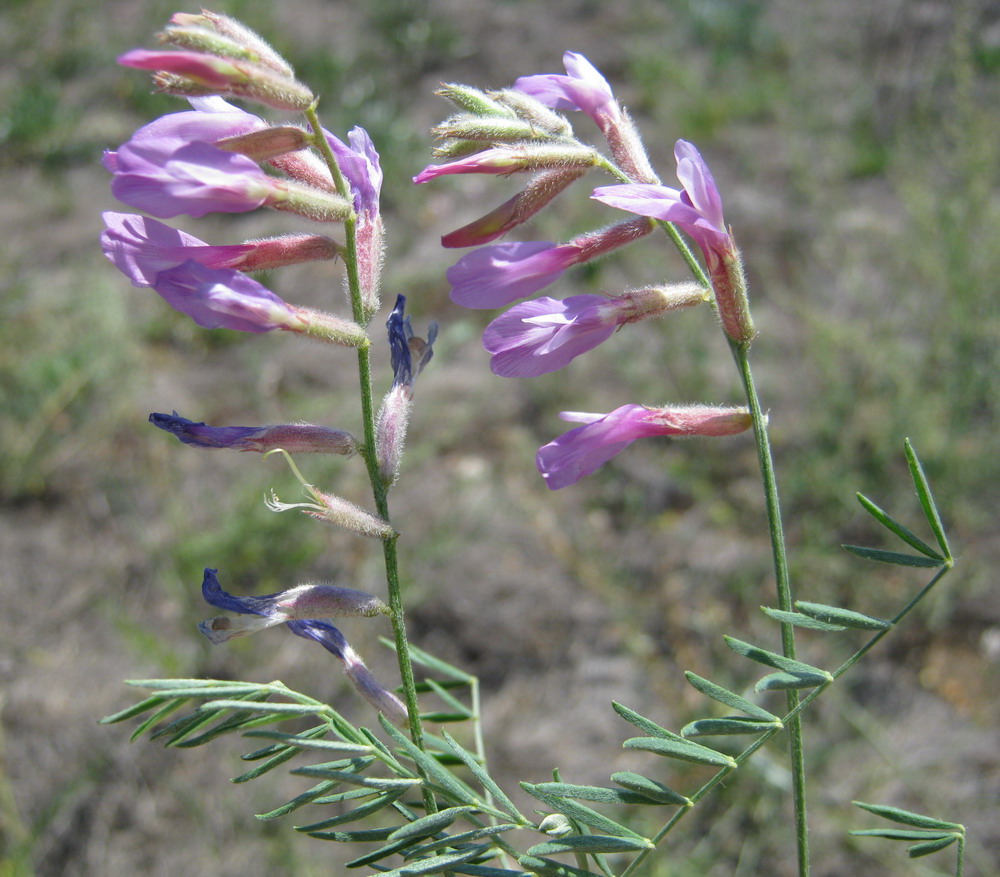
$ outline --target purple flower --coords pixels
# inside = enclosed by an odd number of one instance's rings
[[[348,135],[349,146],[328,132],[324,132],[341,170],[350,186],[353,196],[353,206],[357,217],[356,236],[358,270],[362,300],[368,314],[374,314],[379,308],[380,276],[384,252],[382,219],[380,211],[380,191],[383,179],[379,156],[368,133],[362,127],[354,127]]]
[[[698,243],[708,259],[710,254],[730,249],[732,245],[723,215],[721,198],[711,173],[696,147],[684,140],[678,140],[675,146],[678,178],[684,186],[683,190],[658,185],[642,184],[631,184],[602,187],[594,190],[592,198],[610,206],[643,216],[676,223]]]
[[[226,268],[238,266],[245,255],[255,249],[253,244],[229,246],[210,246],[193,236],[152,219],[140,215],[109,212],[102,213],[106,228],[101,237],[102,248],[106,257],[137,287],[152,286],[158,273],[190,260],[211,268]]]
[[[579,295],[560,300],[544,297],[516,305],[488,325],[483,336],[483,347],[492,354],[491,367],[495,374],[506,377],[529,377],[556,371],[581,354],[597,346],[611,336],[625,316],[616,302],[599,295]]]
[[[550,489],[555,490],[568,486],[594,471],[638,438],[654,436],[722,436],[743,432],[751,426],[751,417],[746,409],[699,406],[654,408],[629,403],[607,414],[596,414],[577,412],[561,412],[560,417],[565,420],[584,423],[538,449],[536,465]]]
[[[371,221],[379,212],[379,199],[383,176],[380,166],[379,156],[369,135],[363,128],[355,126],[348,134],[348,145],[329,132],[324,132],[341,170],[350,185],[354,198],[354,207],[359,219],[363,217]]]
[[[335,258],[341,250],[340,246],[326,236],[310,235],[291,235],[228,246],[210,246],[191,235],[144,216],[105,211],[102,215],[107,227],[101,236],[102,248],[106,257],[128,277],[135,287],[151,287],[160,272],[191,260],[210,268],[231,268],[247,271],[262,270],[314,260]]]
[[[290,453],[332,453],[350,456],[358,450],[356,440],[348,432],[307,424],[287,424],[258,427],[230,426],[224,427],[213,427],[181,417],[175,412],[171,414],[153,413],[148,417],[150,423],[174,435],[183,443],[202,448],[223,448],[264,453],[279,447]]]
[[[728,336],[739,343],[749,344],[756,335],[749,309],[746,282],[739,252],[724,220],[721,197],[710,171],[697,149],[687,141],[679,140],[675,146],[678,178],[684,186],[683,190],[652,184],[631,184],[597,188],[591,198],[638,215],[676,223],[701,247],[710,278],[721,323]]]
[[[284,591],[258,597],[238,597],[223,590],[217,578],[217,570],[205,568],[202,586],[202,597],[212,606],[236,614],[235,618],[228,616],[218,616],[199,623],[199,630],[212,642],[216,644],[280,624],[295,620],[329,617],[360,616],[371,617],[389,612],[384,603],[373,595],[354,589],[314,584],[306,584]]]
[[[620,120],[621,111],[606,79],[582,54],[567,52],[562,56],[567,75],[547,74],[520,77],[514,84],[514,89],[530,95],[552,109],[579,111],[586,113],[604,132]]]
[[[653,227],[647,220],[627,222],[581,235],[567,243],[557,245],[551,242],[508,242],[484,246],[467,254],[448,270],[446,276],[452,285],[451,298],[455,303],[472,308],[494,308],[531,295],[553,282],[570,266],[586,262],[635,240],[651,231]]]
[[[105,154],[105,166],[114,173],[111,189],[118,200],[165,219],[184,213],[197,218],[212,212],[246,212],[262,206],[275,192],[277,183],[253,161],[245,156],[223,150],[206,142],[183,142],[173,137],[147,138],[124,143],[115,153]]]
[[[199,325],[205,328],[224,328],[261,334],[278,328],[304,331],[305,325],[297,310],[256,281],[237,271],[226,269],[211,269],[189,260],[181,265],[157,274],[153,286],[156,292],[177,310],[189,316]]]

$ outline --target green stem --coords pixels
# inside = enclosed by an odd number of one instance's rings
[[[424,741],[414,674],[405,625],[404,607],[398,567],[397,536],[383,541],[388,599],[398,662],[408,716],[408,726],[411,738],[419,749],[424,750]],[[359,348],[357,352],[364,440],[362,455],[365,460],[377,511],[384,520],[390,522],[388,491],[379,467],[376,449],[376,426],[373,400],[370,353],[369,348]],[[357,251],[357,218],[352,216],[345,223],[345,245],[344,258],[353,317],[358,324],[365,326],[369,320],[362,300]],[[348,199],[352,198],[351,190],[322,131],[314,106],[304,112],[313,133],[314,144],[321,154],[330,170],[338,194]],[[427,813],[437,812],[433,793],[424,784],[423,797]]]
[[[748,357],[749,343],[738,343],[730,340],[730,346],[740,374],[751,415],[762,481],[764,489],[776,585],[778,608],[783,611],[792,611],[792,596],[777,486],[767,427],[767,419],[761,407]],[[789,753],[792,771],[796,838],[797,842],[798,870],[800,877],[808,877],[810,869],[806,799],[806,786],[801,721],[796,710],[799,704],[799,691],[789,690],[787,694],[788,709],[794,716],[787,725],[789,736]],[[793,660],[796,656],[794,627],[789,623],[781,623],[782,653]]]

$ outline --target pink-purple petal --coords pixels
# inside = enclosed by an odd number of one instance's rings
[[[446,276],[452,286],[451,300],[464,307],[485,309],[499,307],[531,295],[556,280],[578,258],[578,247],[536,241],[532,242],[508,242],[484,246],[465,255],[447,271]]]

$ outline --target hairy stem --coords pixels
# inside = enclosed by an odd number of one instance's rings
[[[424,750],[423,728],[420,718],[415,681],[405,625],[404,609],[398,568],[397,537],[383,540],[388,599],[398,662],[408,716],[408,726],[412,740],[419,749]],[[388,490],[379,468],[376,451],[376,429],[372,387],[370,352],[368,348],[359,348],[357,353],[364,440],[363,453],[377,511],[385,521],[390,522]],[[364,326],[368,322],[361,293],[357,252],[356,217],[345,220],[345,247],[344,258],[353,317],[357,323]],[[314,106],[304,113],[313,132],[315,146],[323,156],[331,172],[338,195],[350,199],[352,194],[323,132]],[[436,806],[433,795],[426,787],[422,790],[427,813],[435,812]]]

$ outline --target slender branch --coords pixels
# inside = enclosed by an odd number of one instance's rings
[[[783,611],[792,611],[792,596],[778,492],[767,428],[767,419],[761,407],[748,357],[748,343],[738,343],[730,340],[730,346],[740,374],[752,419],[759,464],[764,489],[776,585],[778,608]],[[799,705],[799,692],[793,689],[787,692],[788,710],[794,715],[787,726],[789,735],[789,752],[792,771],[799,875],[805,877],[810,873],[804,756],[801,722],[795,708]],[[792,659],[796,657],[794,626],[784,621],[781,625],[782,650],[785,656]]]

